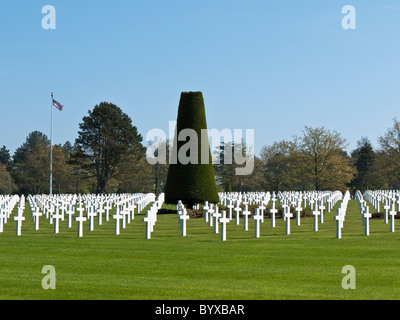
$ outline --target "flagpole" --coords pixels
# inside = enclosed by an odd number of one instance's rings
[[[52,156],[53,148],[52,150],[53,144],[53,92],[51,92],[51,140],[50,157],[50,195],[52,195]]]

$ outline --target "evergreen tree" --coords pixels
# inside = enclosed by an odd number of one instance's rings
[[[166,203],[175,204],[180,200],[188,206],[206,201],[213,203],[217,203],[219,199],[217,191],[215,178],[208,138],[203,140],[201,132],[202,129],[207,129],[206,117],[203,96],[201,92],[182,92],[178,112],[176,136],[173,143],[172,156],[176,160],[170,163],[168,173],[166,185]],[[185,134],[185,129],[192,129],[195,133],[197,137],[190,137],[184,141],[180,141],[179,136]],[[208,154],[202,155],[202,150],[207,150]],[[201,160],[208,158],[208,165]],[[197,146],[192,139],[197,139]],[[187,146],[196,146],[188,149]]]
[[[97,181],[96,193],[101,193],[105,192],[108,182],[118,174],[118,167],[123,163],[124,157],[134,154],[144,156],[145,148],[141,145],[142,137],[137,131],[136,127],[132,125],[132,121],[128,115],[124,113],[118,106],[110,103],[103,102],[94,107],[93,111],[89,111],[89,115],[83,118],[83,122],[80,125],[79,137],[75,140],[79,149],[86,162],[85,168]]]

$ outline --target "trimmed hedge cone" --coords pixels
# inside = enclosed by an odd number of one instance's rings
[[[180,100],[174,143],[172,151],[175,158],[174,163],[170,163],[169,168],[165,191],[165,202],[169,204],[176,204],[180,200],[188,207],[207,201],[211,203],[218,203],[219,198],[216,186],[214,171],[208,138],[208,133],[203,142],[201,131],[207,128],[204,101],[203,96],[201,92],[182,92]],[[178,141],[178,135],[185,129],[193,129],[197,136],[197,148],[187,148],[187,144],[191,144],[195,142],[191,137],[186,137],[186,141]],[[202,161],[202,149],[207,151],[209,160],[207,164]],[[197,161],[190,161],[186,163],[181,162],[187,162],[188,157],[192,160],[197,158]],[[207,158],[206,154],[203,158]]]

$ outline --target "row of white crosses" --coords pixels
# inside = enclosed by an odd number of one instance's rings
[[[380,190],[374,191],[368,190],[364,192],[363,198],[364,202],[369,201],[374,207],[377,212],[380,212],[380,203],[383,202],[384,216],[384,223],[387,224],[389,223],[389,219],[388,216],[390,215],[390,232],[395,232],[395,217],[400,209],[400,192],[393,190]],[[368,211],[368,206],[364,205],[364,206]],[[365,213],[361,212],[364,216],[365,218]]]
[[[355,195],[355,199],[357,200],[359,207],[360,213],[362,217],[362,221],[364,228],[364,232],[366,236],[369,236],[370,232],[369,234],[370,227],[369,229],[369,220],[372,216],[370,212],[369,211],[369,206],[368,206],[366,201],[364,200],[362,195],[360,191],[358,190],[357,190]]]
[[[146,224],[146,239],[151,239],[151,235],[154,230],[154,227],[157,221],[157,215],[158,211],[161,207],[164,202],[164,194],[160,194],[156,201],[155,196],[153,193],[153,196],[148,195],[148,199],[146,199],[150,202],[154,202],[150,208],[146,213],[146,217],[142,219]]]
[[[0,198],[0,233],[3,233],[4,227],[8,222],[8,220],[10,217],[15,207],[20,201],[20,197],[17,195],[12,196],[6,195],[1,195]]]
[[[243,218],[244,231],[248,231],[248,225],[249,217],[252,213],[248,209],[249,204],[258,204],[252,217],[255,222],[255,238],[260,237],[260,229],[261,223],[264,223],[264,210],[271,199],[272,203],[270,211],[271,215],[271,226],[273,229],[276,225],[276,201],[278,201],[283,210],[282,218],[285,222],[286,234],[290,234],[290,221],[293,215],[290,211],[292,207],[296,212],[296,224],[300,225],[301,212],[308,204],[311,208],[314,216],[314,231],[318,231],[318,217],[320,223],[324,223],[323,216],[327,204],[328,213],[336,203],[342,199],[342,193],[338,191],[332,192],[328,191],[318,192],[278,192],[278,194],[272,193],[272,199],[270,193],[257,192],[249,193],[219,193],[220,203],[228,208],[228,217],[225,217],[225,212],[219,213],[218,206],[206,203],[204,207],[205,211],[205,220],[210,226],[214,226],[215,233],[218,233],[218,227],[217,222],[220,222],[225,231],[226,224],[232,219],[232,212],[235,211],[236,221],[236,225],[239,225],[240,211]],[[225,238],[224,232],[221,231],[221,238]],[[243,205],[243,210],[239,206]]]
[[[190,218],[184,205],[182,202],[183,201],[178,201],[178,205],[177,203],[176,208],[178,214],[178,218],[182,237],[186,237],[187,233],[187,220],[191,219]],[[197,204],[196,206],[196,210],[198,208]]]
[[[22,234],[22,222],[25,221],[25,216],[24,218],[23,214],[25,207],[25,199],[24,195],[22,195],[19,202],[17,209],[17,215],[12,219],[17,222],[17,229],[16,234],[17,236],[21,236]]]
[[[78,237],[83,237],[83,226],[85,222],[89,221],[89,230],[94,232],[94,226],[95,218],[99,219],[97,224],[101,225],[104,212],[106,221],[109,221],[109,214],[114,205],[117,212],[113,217],[116,221],[116,234],[119,234],[120,219],[122,222],[122,228],[125,228],[127,223],[134,219],[135,209],[137,205],[139,212],[151,202],[155,201],[155,194],[124,194],[120,195],[112,194],[109,195],[44,195],[28,196],[27,200],[31,209],[31,213],[34,224],[34,229],[38,231],[40,227],[40,217],[44,217],[50,224],[54,225],[54,233],[59,233],[60,225],[60,221],[64,221],[66,214],[68,217],[68,228],[72,228],[73,215],[78,225]],[[15,205],[19,202],[17,213],[14,219],[17,223],[17,236],[21,235],[22,222],[25,221],[24,213],[25,205],[25,200],[24,196],[16,196],[10,197],[0,196],[0,232],[3,232],[3,226],[7,221]],[[156,205],[158,208],[164,201],[163,195],[160,196]]]
[[[351,196],[350,197],[350,192],[347,190],[341,200],[342,200],[338,208],[337,209],[336,216],[334,216],[334,220],[336,221],[336,236],[338,239],[342,239],[341,231],[343,227],[343,224],[347,210],[348,202],[350,200]],[[339,195],[342,193],[338,191],[336,197],[339,198]]]
[[[252,217],[255,222],[255,237],[258,238],[260,237],[260,229],[261,223],[264,223],[264,211],[271,198],[271,194],[268,192],[251,192],[249,193],[236,193],[225,195],[225,199],[227,199],[227,203],[221,203],[228,207],[229,213],[227,218],[226,216],[226,212],[222,210],[222,214],[220,220],[222,227],[221,237],[224,242],[226,239],[226,224],[232,220],[232,212],[235,211],[235,224],[238,225],[240,224],[240,212],[242,211],[244,231],[248,231],[248,225],[249,217],[252,213],[248,209],[249,205],[256,204],[259,208],[255,208],[255,212]],[[240,207],[241,203],[243,206],[243,211]]]
[[[134,194],[132,195],[124,194],[119,196],[114,197],[113,201],[115,208],[115,213],[112,217],[115,222],[115,235],[120,235],[121,229],[125,229],[135,218],[135,211],[136,205],[140,213],[150,202],[155,202],[155,194],[148,194],[144,195],[140,194]],[[108,213],[106,213],[106,219],[108,219]]]
[[[232,213],[230,213],[231,220],[227,214],[226,210],[223,210],[220,214],[218,205],[216,204],[209,203],[206,201],[203,207],[205,211],[205,222],[208,223],[210,227],[214,226],[214,233],[218,234],[219,232],[221,235],[221,241],[226,241],[227,237],[227,232],[226,225],[231,221],[232,217]],[[228,204],[230,212],[232,211],[233,207],[233,200],[229,199]],[[221,223],[221,229],[219,226]],[[239,214],[237,211],[237,215]]]
[[[318,192],[313,191],[309,192],[278,192],[278,199],[283,211],[282,218],[286,223],[286,234],[290,234],[290,220],[293,216],[289,209],[293,207],[296,212],[296,225],[300,226],[300,218],[301,212],[308,204],[312,210],[312,214],[314,217],[314,232],[318,231],[318,217],[319,219],[319,223],[324,223],[324,211],[326,208],[325,203],[327,203],[329,213],[332,208],[342,197],[341,193],[337,191],[333,192],[328,191]],[[275,194],[273,194],[272,201],[272,208],[270,209],[271,217],[271,226],[275,228],[275,215],[277,212],[275,205]]]

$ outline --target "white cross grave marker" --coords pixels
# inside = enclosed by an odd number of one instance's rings
[[[0,233],[4,232],[3,231],[4,220],[6,217],[8,215],[3,212],[6,211],[0,208]]]
[[[39,210],[39,208],[37,207],[35,207],[34,212],[31,214],[34,216],[35,224],[34,230],[37,231],[39,230],[39,217],[43,215]]]
[[[212,215],[212,218],[215,218],[214,228],[214,232],[217,233],[219,233],[219,225],[218,220],[221,216],[221,214],[219,212],[218,204],[217,206],[216,204],[215,211]]]
[[[278,211],[275,207],[275,202],[273,198],[272,206],[270,210],[271,216],[271,227],[274,228],[275,228],[275,216]]]
[[[320,202],[320,206],[318,207],[320,211],[320,223],[323,224],[324,222],[324,210],[326,207],[324,205],[322,199]]]
[[[123,215],[120,214],[119,206],[117,206],[116,210],[116,214],[112,216],[115,221],[115,235],[119,235],[120,233],[120,220],[124,219],[123,218]]]
[[[301,212],[303,209],[301,205],[301,199],[298,203],[297,207],[295,208],[296,214],[296,225],[299,226],[300,226],[300,220],[301,222],[300,216]]]
[[[312,214],[314,217],[314,230],[315,232],[318,231],[318,217],[320,214],[320,213],[317,208],[317,204],[315,205],[316,209],[312,212]]]
[[[336,237],[339,239],[341,239],[341,230],[343,221],[343,217],[341,213],[341,209],[339,207],[337,210],[337,214],[334,218],[335,221],[336,219]]]
[[[284,213],[286,224],[286,234],[289,235],[290,235],[290,221],[293,216],[293,215],[290,211],[290,207],[288,206],[286,206],[287,209],[285,213]]]
[[[87,221],[87,218],[83,216],[84,207],[83,209],[82,204],[83,203],[79,203],[79,207],[77,209],[78,213],[79,211],[79,216],[75,218],[75,222],[76,220],[78,223],[78,237],[83,237],[83,222]]]
[[[15,220],[13,221],[17,221],[17,229],[16,234],[17,236],[21,236],[22,232],[21,234],[22,225],[22,221],[25,221],[25,217],[23,216],[21,212],[19,212],[19,213],[16,217],[12,218]]]
[[[385,203],[384,207],[383,207],[385,211],[384,216],[384,223],[387,224],[388,224],[388,213],[389,215],[390,206],[388,202],[386,200]]]
[[[229,218],[226,217],[226,211],[222,211],[222,216],[219,220],[219,221],[221,224],[221,239],[222,241],[226,241],[226,224],[230,222]]]
[[[59,222],[62,218],[62,216],[59,212],[58,207],[58,205],[55,212],[57,212],[51,216],[55,220],[54,225],[54,233],[57,234],[59,233]]]
[[[261,209],[256,209],[256,212],[254,216],[253,215],[253,220],[255,220],[255,238],[259,238],[260,236],[260,224],[262,220],[262,217],[260,213],[261,213]]]
[[[181,231],[182,237],[186,237],[186,221],[190,219],[189,214],[188,216],[186,210],[183,210],[183,214],[180,214],[179,217],[182,222],[181,225]]]
[[[236,207],[234,208],[235,214],[235,224],[238,225],[240,224],[240,211],[242,211],[241,207],[240,206],[239,201],[236,202]]]
[[[248,210],[248,206],[249,205],[245,204],[245,208],[242,213],[242,214],[244,217],[244,231],[248,231],[248,220],[250,214],[251,216],[251,212],[249,211]]]
[[[395,209],[395,205],[393,202],[391,210],[389,213],[391,217],[390,218],[390,232],[395,232],[395,217],[397,213],[397,211]]]
[[[365,228],[365,235],[368,236],[369,236],[369,220],[372,216],[369,212],[369,205],[368,207],[367,205],[366,210],[363,214],[363,218],[365,223],[364,222]]]

